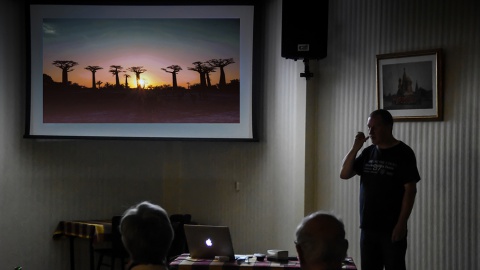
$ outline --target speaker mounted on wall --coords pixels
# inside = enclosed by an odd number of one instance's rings
[[[305,62],[306,72],[302,77],[311,77],[311,73],[307,73],[308,65],[308,60],[319,60],[325,58],[327,54],[328,26],[328,0],[322,0],[315,3],[315,7],[306,1],[298,0],[282,0],[282,26],[281,49],[281,56],[287,59],[302,60]]]

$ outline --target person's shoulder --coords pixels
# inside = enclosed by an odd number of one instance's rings
[[[402,141],[398,141],[400,142],[394,147],[398,150],[406,153],[410,153],[414,155],[415,155],[415,153],[413,149],[409,145]]]
[[[404,142],[400,140],[399,141],[399,142],[396,146],[409,149],[413,150],[409,145]]]

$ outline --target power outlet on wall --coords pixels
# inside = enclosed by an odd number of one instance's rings
[[[236,192],[240,191],[240,182],[236,181],[235,184],[235,191],[238,191]]]

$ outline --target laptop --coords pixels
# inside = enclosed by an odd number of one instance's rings
[[[203,225],[184,224],[184,228],[187,244],[191,259],[215,259],[216,256],[225,256],[232,260],[236,259],[235,258],[229,227],[225,226]]]

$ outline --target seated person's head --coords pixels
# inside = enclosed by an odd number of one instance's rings
[[[345,232],[343,222],[333,215],[328,213],[319,211],[305,217],[298,226],[296,232],[296,247],[297,253],[301,266],[302,270],[336,270],[341,269],[342,263],[346,255],[348,247],[348,242],[345,238]]]
[[[122,218],[120,228],[124,245],[131,257],[132,262],[136,264],[166,265],[166,257],[171,244],[173,240],[173,232],[168,214],[162,207],[148,202],[143,202],[125,211]]]

